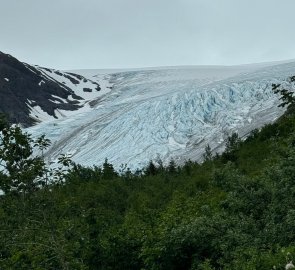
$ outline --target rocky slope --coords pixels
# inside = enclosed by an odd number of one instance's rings
[[[98,82],[89,80],[80,75],[73,74],[26,64],[19,61],[10,55],[0,52],[0,112],[4,113],[8,116],[10,123],[18,123],[26,127],[31,126],[44,120],[61,118],[71,112],[80,110],[89,107],[89,102],[102,94],[101,88]]]

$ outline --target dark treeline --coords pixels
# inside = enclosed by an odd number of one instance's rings
[[[168,166],[151,163],[141,172],[132,173],[127,169],[118,174],[106,160],[102,168],[87,168],[73,164],[64,155],[60,160],[60,164],[69,165],[69,171],[64,173],[63,169],[48,170],[41,157],[32,157],[32,148],[37,147],[42,151],[49,143],[44,137],[35,142],[24,135],[20,135],[18,128],[1,125],[2,139],[6,140],[6,145],[2,145],[1,155],[5,169],[0,175],[1,187],[6,194],[0,197],[0,269],[7,269],[154,269],[206,269],[283,269],[295,257],[295,116],[290,107],[285,115],[273,124],[266,125],[260,130],[254,130],[244,142],[235,133],[227,139],[225,153],[213,156],[209,145],[204,150],[204,161],[201,165],[195,162],[187,161],[184,166],[177,166],[172,160]]]

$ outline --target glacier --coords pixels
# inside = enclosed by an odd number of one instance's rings
[[[250,131],[273,121],[283,114],[284,110],[278,107],[279,97],[273,93],[271,85],[275,83],[281,83],[289,87],[294,87],[288,80],[289,76],[295,75],[295,62],[289,62],[281,64],[274,63],[225,67],[227,66],[199,66],[177,67],[123,71],[105,74],[98,71],[72,71],[82,75],[91,81],[98,82],[102,89],[100,96],[90,97],[92,101],[87,101],[91,106],[86,110],[72,112],[68,116],[58,119],[45,121],[25,130],[35,136],[45,134],[53,143],[44,156],[53,163],[61,153],[71,155],[74,162],[87,166],[100,165],[104,162],[105,158],[117,169],[124,163],[132,170],[141,169],[147,165],[150,160],[156,161],[160,159],[166,164],[173,158],[178,164],[182,164],[187,160],[201,161],[205,147],[208,143],[214,152],[221,152],[224,148],[225,139],[233,132],[237,132],[241,137],[245,137]]]

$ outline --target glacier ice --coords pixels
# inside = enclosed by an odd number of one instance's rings
[[[178,163],[183,163],[186,159],[201,160],[206,144],[209,144],[214,151],[222,151],[224,147],[224,139],[233,132],[238,132],[241,137],[246,136],[251,130],[273,121],[283,113],[283,109],[276,107],[279,103],[278,97],[272,92],[271,84],[281,82],[288,84],[287,78],[295,73],[295,62],[282,64],[245,66],[233,67],[185,67],[151,70],[141,70],[122,72],[107,75],[103,77],[106,85],[102,84],[102,75],[97,76],[91,76],[91,80],[99,80],[104,94],[94,100],[90,110],[74,112],[66,118],[41,123],[26,130],[36,136],[45,134],[53,143],[45,155],[51,160],[55,160],[60,153],[66,153],[71,154],[74,161],[87,166],[101,165],[106,157],[118,169],[121,164],[126,164],[133,170],[146,166],[150,159],[155,160],[161,158],[166,164],[172,158]]]

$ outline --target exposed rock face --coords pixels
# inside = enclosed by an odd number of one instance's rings
[[[83,103],[84,99],[81,95],[77,95],[71,88],[66,85],[69,80],[74,86],[87,83],[93,84],[93,88],[98,92],[99,86],[96,82],[91,82],[82,76],[75,77],[74,74],[70,74],[54,70],[31,66],[21,62],[15,58],[7,54],[0,52],[0,112],[5,113],[11,123],[18,123],[25,127],[31,126],[40,121],[38,114],[31,113],[36,110],[43,113],[49,117],[58,118],[60,111],[72,111],[81,108],[86,103]]]

